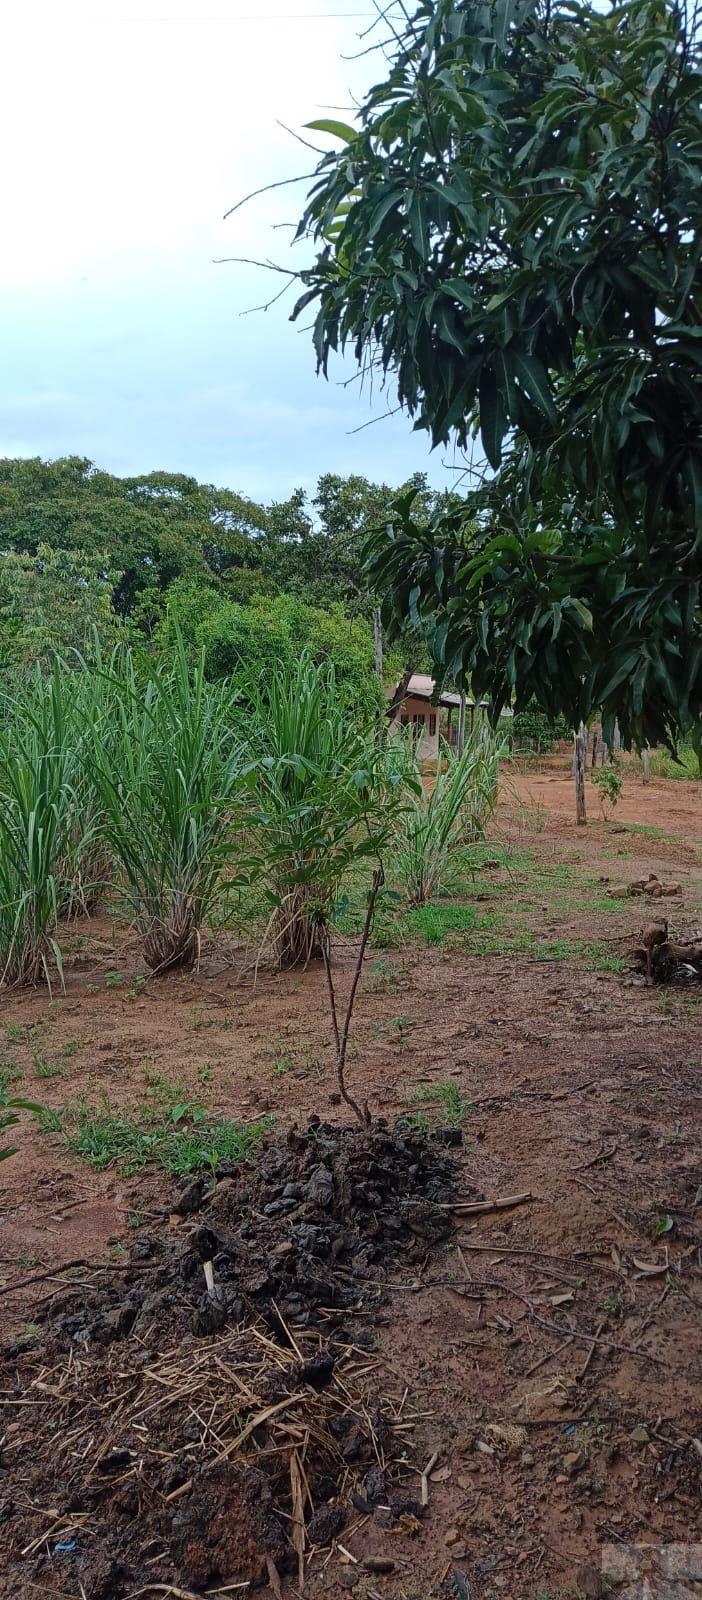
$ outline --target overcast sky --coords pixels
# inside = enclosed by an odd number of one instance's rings
[[[265,314],[241,315],[268,296],[283,280],[245,267],[213,264],[213,258],[230,255],[289,257],[290,230],[279,226],[296,218],[304,187],[286,188],[256,200],[225,222],[222,213],[250,189],[307,170],[314,159],[277,124],[299,129],[314,117],[347,111],[382,66],[381,58],[350,59],[374,14],[373,0],[91,0],[86,4],[25,0],[3,22],[4,77],[0,113],[3,152],[2,353],[0,380],[0,455],[86,455],[108,470],[130,474],[157,468],[184,471],[260,498],[285,497],[296,484],[311,488],[321,471],[358,472],[397,483],[415,469],[427,469],[437,483],[455,477],[402,416],[353,432],[386,408],[385,400],[316,377],[310,335],[289,322],[287,300]]]

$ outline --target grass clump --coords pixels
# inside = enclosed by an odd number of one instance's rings
[[[80,1103],[66,1137],[69,1149],[97,1171],[116,1165],[126,1173],[133,1173],[150,1164],[170,1174],[186,1177],[208,1169],[214,1172],[223,1161],[238,1163],[249,1155],[271,1125],[270,1119],[263,1119],[254,1124],[244,1125],[232,1120],[215,1117],[203,1107],[181,1104],[163,1112],[156,1118],[137,1119],[124,1112],[117,1112],[106,1099],[98,1108]]]
[[[422,1085],[408,1096],[410,1105],[423,1107],[435,1110],[449,1126],[459,1126],[465,1118],[474,1108],[470,1102],[465,1100],[458,1085],[450,1081],[439,1081],[434,1084]]]
[[[411,932],[423,938],[426,944],[437,947],[444,944],[451,935],[473,933],[479,920],[475,907],[469,904],[449,903],[418,906],[410,912],[407,919]]]

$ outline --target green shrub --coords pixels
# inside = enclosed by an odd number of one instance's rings
[[[614,810],[621,795],[623,783],[622,774],[615,765],[604,766],[592,777],[592,781],[599,791],[601,809],[605,816],[607,804]]]

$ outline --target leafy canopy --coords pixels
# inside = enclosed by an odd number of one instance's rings
[[[476,432],[495,476],[469,495],[463,517],[437,515],[430,531],[420,529],[407,499],[373,549],[372,576],[389,591],[392,614],[430,619],[437,662],[472,675],[473,687],[499,704],[513,694],[521,705],[534,696],[550,715],[565,708],[574,722],[600,705],[630,739],[671,737],[698,721],[702,710],[702,638],[699,589],[702,530],[702,61],[699,13],[692,0],[626,0],[616,5],[574,0],[421,0],[410,19],[405,5],[389,8],[394,41],[389,74],[362,105],[359,129],[327,129],[342,146],[323,157],[297,234],[313,238],[317,252],[294,316],[314,301],[317,362],[326,373],[331,352],[351,344],[358,363],[393,375],[401,403],[435,442],[467,444]]]

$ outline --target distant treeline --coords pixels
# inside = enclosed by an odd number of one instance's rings
[[[205,648],[207,676],[217,678],[236,670],[242,659],[265,668],[267,661],[295,658],[303,645],[318,659],[333,658],[339,678],[353,697],[367,700],[377,693],[373,677],[372,596],[368,591],[360,559],[367,530],[382,520],[401,486],[375,485],[360,477],[321,476],[312,497],[297,489],[287,501],[259,504],[232,490],[199,483],[185,474],[158,472],[124,479],[102,471],[85,458],[71,457],[52,461],[0,459],[0,667],[11,672],[86,647],[96,635],[106,647],[123,638],[157,653],[167,646],[176,622],[188,645]],[[413,482],[427,516],[438,499],[419,475]],[[412,648],[414,667],[422,664],[421,639]]]

